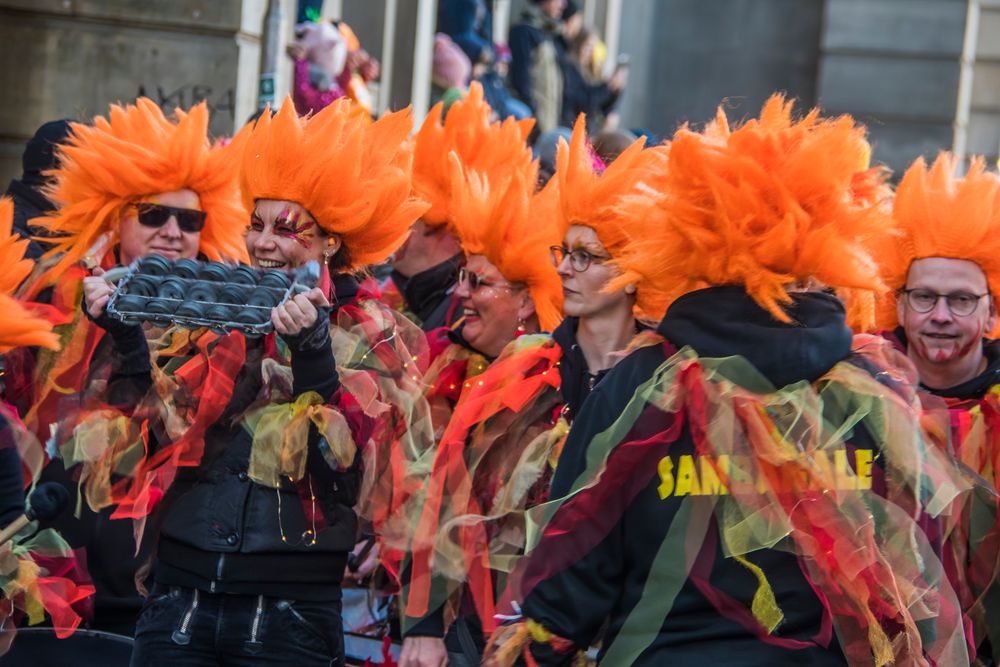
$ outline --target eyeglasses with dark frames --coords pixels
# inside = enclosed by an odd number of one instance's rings
[[[977,294],[963,291],[959,291],[946,294],[940,294],[924,288],[901,289],[906,298],[907,305],[914,311],[918,313],[927,313],[933,310],[940,299],[945,299],[949,310],[954,316],[965,317],[973,314],[982,298],[989,296],[989,293]]]
[[[553,265],[558,268],[567,256],[570,258],[570,263],[574,271],[579,272],[584,272],[589,268],[591,264],[600,264],[610,259],[610,257],[597,256],[582,248],[578,248],[571,251],[565,246],[558,245],[550,246],[551,257]]]

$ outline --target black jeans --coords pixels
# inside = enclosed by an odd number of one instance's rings
[[[155,587],[138,618],[131,667],[200,667],[231,666],[236,667],[266,665],[305,667],[340,667],[344,662],[341,601],[305,602],[251,595],[218,594],[194,589]]]

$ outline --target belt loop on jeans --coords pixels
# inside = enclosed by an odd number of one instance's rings
[[[263,642],[258,639],[264,613],[265,599],[264,595],[258,595],[256,607],[252,616],[249,631],[249,638],[244,644],[244,651],[253,654],[257,654],[263,650]]]

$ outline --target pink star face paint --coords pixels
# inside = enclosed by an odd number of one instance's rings
[[[248,252],[253,265],[259,268],[291,269],[310,261],[322,261],[325,237],[312,216],[297,203],[273,200],[258,200],[248,225],[246,239]]]
[[[317,236],[315,232],[316,222],[305,217],[303,212],[286,209],[274,220],[274,234],[293,240],[304,248],[308,248],[312,246]]]

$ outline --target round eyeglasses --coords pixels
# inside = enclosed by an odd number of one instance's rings
[[[990,293],[978,294],[961,291],[944,294],[940,294],[924,288],[903,289],[908,306],[917,313],[927,313],[933,310],[940,299],[945,299],[949,310],[952,315],[963,317],[968,316],[974,313],[981,299]]]
[[[587,270],[592,263],[600,264],[611,258],[594,255],[582,248],[578,248],[571,251],[566,246],[555,245],[550,247],[551,258],[554,266],[559,267],[567,256],[570,258],[570,263],[574,271],[579,272],[583,272]]]

